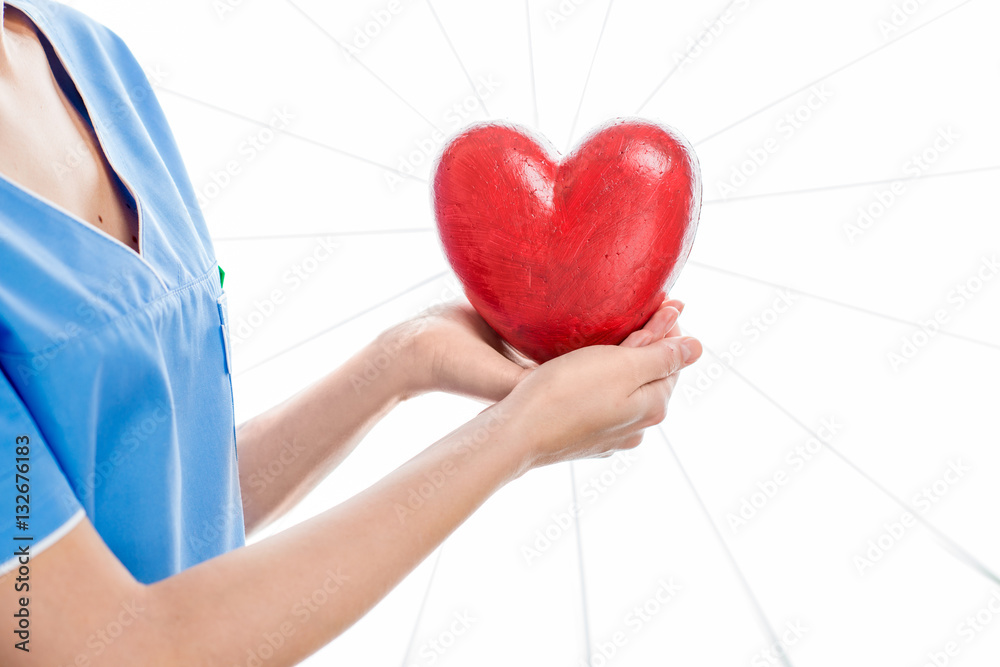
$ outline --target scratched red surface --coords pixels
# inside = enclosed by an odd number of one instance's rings
[[[627,119],[612,122],[593,133],[563,161],[519,127],[503,124],[478,125],[457,136],[445,149],[435,171],[433,193],[438,228],[444,249],[473,306],[507,342],[539,363],[588,344],[616,344],[648,320],[678,276],[693,244],[701,202],[700,172],[693,150],[674,130],[646,121]]]

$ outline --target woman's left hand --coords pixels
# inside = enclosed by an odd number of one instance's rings
[[[507,395],[534,365],[511,350],[468,303],[460,303],[437,307],[411,320],[394,327],[383,334],[383,346],[401,346],[406,375],[403,384],[409,396],[431,391],[442,391],[490,402],[499,401]]]

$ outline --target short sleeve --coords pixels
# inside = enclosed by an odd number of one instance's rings
[[[58,463],[55,459],[26,407],[14,389],[5,373],[0,373],[0,454],[3,458],[0,462],[0,496],[4,501],[0,506],[0,538],[5,556],[22,552],[25,546],[32,557],[36,555],[63,536],[86,515]],[[0,563],[0,575],[12,569],[19,563],[16,555]]]

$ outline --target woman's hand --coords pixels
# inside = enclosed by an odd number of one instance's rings
[[[503,400],[534,365],[511,350],[468,303],[439,306],[387,331],[381,337],[381,347],[403,349],[401,356],[406,377],[403,383],[408,396],[431,391],[442,391],[492,402]]]
[[[387,350],[394,363],[398,358],[404,377],[400,384],[406,397],[432,391],[442,391],[490,402],[500,401],[537,366],[510,348],[467,302],[438,307],[386,331],[376,343],[374,351]],[[675,300],[664,302],[643,328],[634,332],[622,343],[622,347],[641,347],[669,335],[679,335],[675,324],[684,304]]]
[[[633,333],[620,346],[593,346],[574,351],[543,364],[525,378],[501,404],[518,419],[526,448],[524,454],[527,468],[573,459],[600,456],[617,450],[635,447],[642,439],[643,430],[662,421],[680,370],[696,361],[702,353],[701,343],[694,338],[680,336],[676,324],[682,304],[666,301],[644,328]]]

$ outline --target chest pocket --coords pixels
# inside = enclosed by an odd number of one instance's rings
[[[217,300],[217,306],[219,315],[221,335],[224,353],[225,369],[228,374],[232,375],[231,360],[231,350],[228,313],[227,294],[221,293]]]

